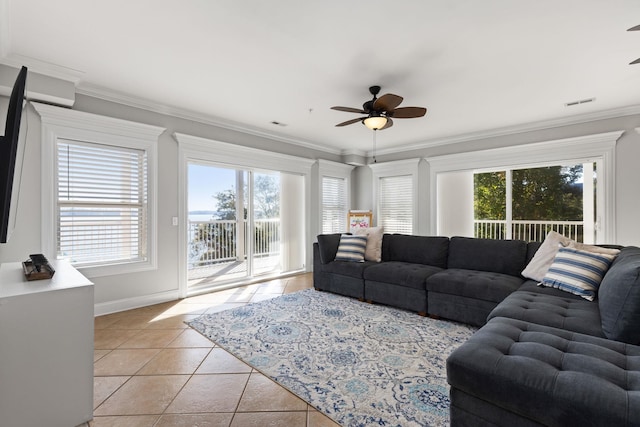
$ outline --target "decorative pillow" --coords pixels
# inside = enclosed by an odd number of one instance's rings
[[[382,246],[382,240],[384,232],[382,226],[377,227],[365,228],[353,228],[351,232],[355,235],[363,235],[367,237],[367,241],[364,259],[368,261],[381,262]]]
[[[571,241],[572,240],[554,231],[550,231],[547,235],[544,241],[535,254],[529,263],[522,272],[522,276],[539,282],[543,279],[549,268],[552,264],[557,253],[560,247],[568,246]]]
[[[338,248],[335,259],[337,261],[364,262],[364,256],[367,243],[367,236],[360,236],[343,234],[340,238],[340,242]]]
[[[544,241],[535,254],[529,263],[521,273],[521,276],[541,282],[553,262],[558,250],[562,247],[567,247],[585,251],[604,254],[617,255],[620,251],[617,249],[605,248],[598,246],[581,243],[577,242],[554,231],[550,231],[547,235]]]
[[[599,246],[581,243],[571,240],[568,247],[579,250],[587,251],[597,253],[615,255],[619,254],[620,250],[613,248],[607,248]]]
[[[601,254],[569,248],[560,248],[557,253],[551,266],[542,281],[541,285],[555,288],[581,296],[589,301],[593,301],[601,281],[616,255],[608,254]]]

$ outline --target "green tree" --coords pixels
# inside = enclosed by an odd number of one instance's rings
[[[514,170],[512,174],[512,186],[513,198],[512,210],[514,219],[559,221],[582,220],[582,185],[576,181],[582,176],[582,164],[570,167],[555,166]]]
[[[236,220],[236,192],[233,186],[232,188],[217,193],[212,196],[216,201],[216,205],[217,207],[216,212],[215,219],[220,220]],[[246,220],[246,210],[245,208],[244,217]]]
[[[280,214],[280,190],[278,177],[273,175],[256,174],[254,180],[254,210],[256,219],[261,219],[278,218]],[[236,220],[236,192],[233,186],[232,188],[217,193],[212,196],[216,201],[217,214],[215,219],[222,220]],[[244,210],[244,220],[247,216],[246,207]],[[248,194],[248,186],[245,186],[245,194]]]
[[[255,194],[254,201],[254,207],[257,220],[258,219],[278,218],[280,214],[280,195],[279,180],[277,176],[272,175],[256,174],[254,181]]]
[[[506,174],[503,170],[499,172],[493,172],[474,174],[474,218],[477,220],[502,220],[506,219]]]

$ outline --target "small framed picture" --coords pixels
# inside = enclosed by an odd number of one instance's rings
[[[349,211],[348,220],[350,230],[356,228],[369,228],[372,224],[372,220],[373,216],[371,211],[367,211],[353,210],[354,211]]]

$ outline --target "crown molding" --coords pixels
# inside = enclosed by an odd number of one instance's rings
[[[75,87],[79,83],[85,74],[84,72],[70,68],[47,62],[26,56],[3,52],[0,62],[2,64],[17,68],[19,69],[22,66],[26,66],[30,71],[41,75],[58,79],[72,83]]]
[[[376,150],[376,155],[392,154],[423,149],[436,146],[447,145],[477,140],[497,137],[541,130],[590,122],[640,114],[640,104],[618,108],[560,118],[534,122],[499,128],[483,131],[473,132],[450,137],[440,138],[436,138],[419,143],[406,145],[392,149]],[[367,156],[371,156],[371,152],[367,151]]]
[[[303,147],[335,155],[340,155],[343,151],[339,149],[328,148],[306,140],[299,139],[253,127],[238,122],[222,119],[217,117],[196,112],[189,110],[162,104],[146,99],[116,92],[99,86],[87,84],[80,84],[77,88],[76,93],[145,110],[201,123],[256,136]]]

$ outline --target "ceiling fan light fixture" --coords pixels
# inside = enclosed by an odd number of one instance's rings
[[[363,120],[363,124],[368,128],[372,130],[378,130],[383,128],[387,123],[387,118],[382,116],[370,116]]]

